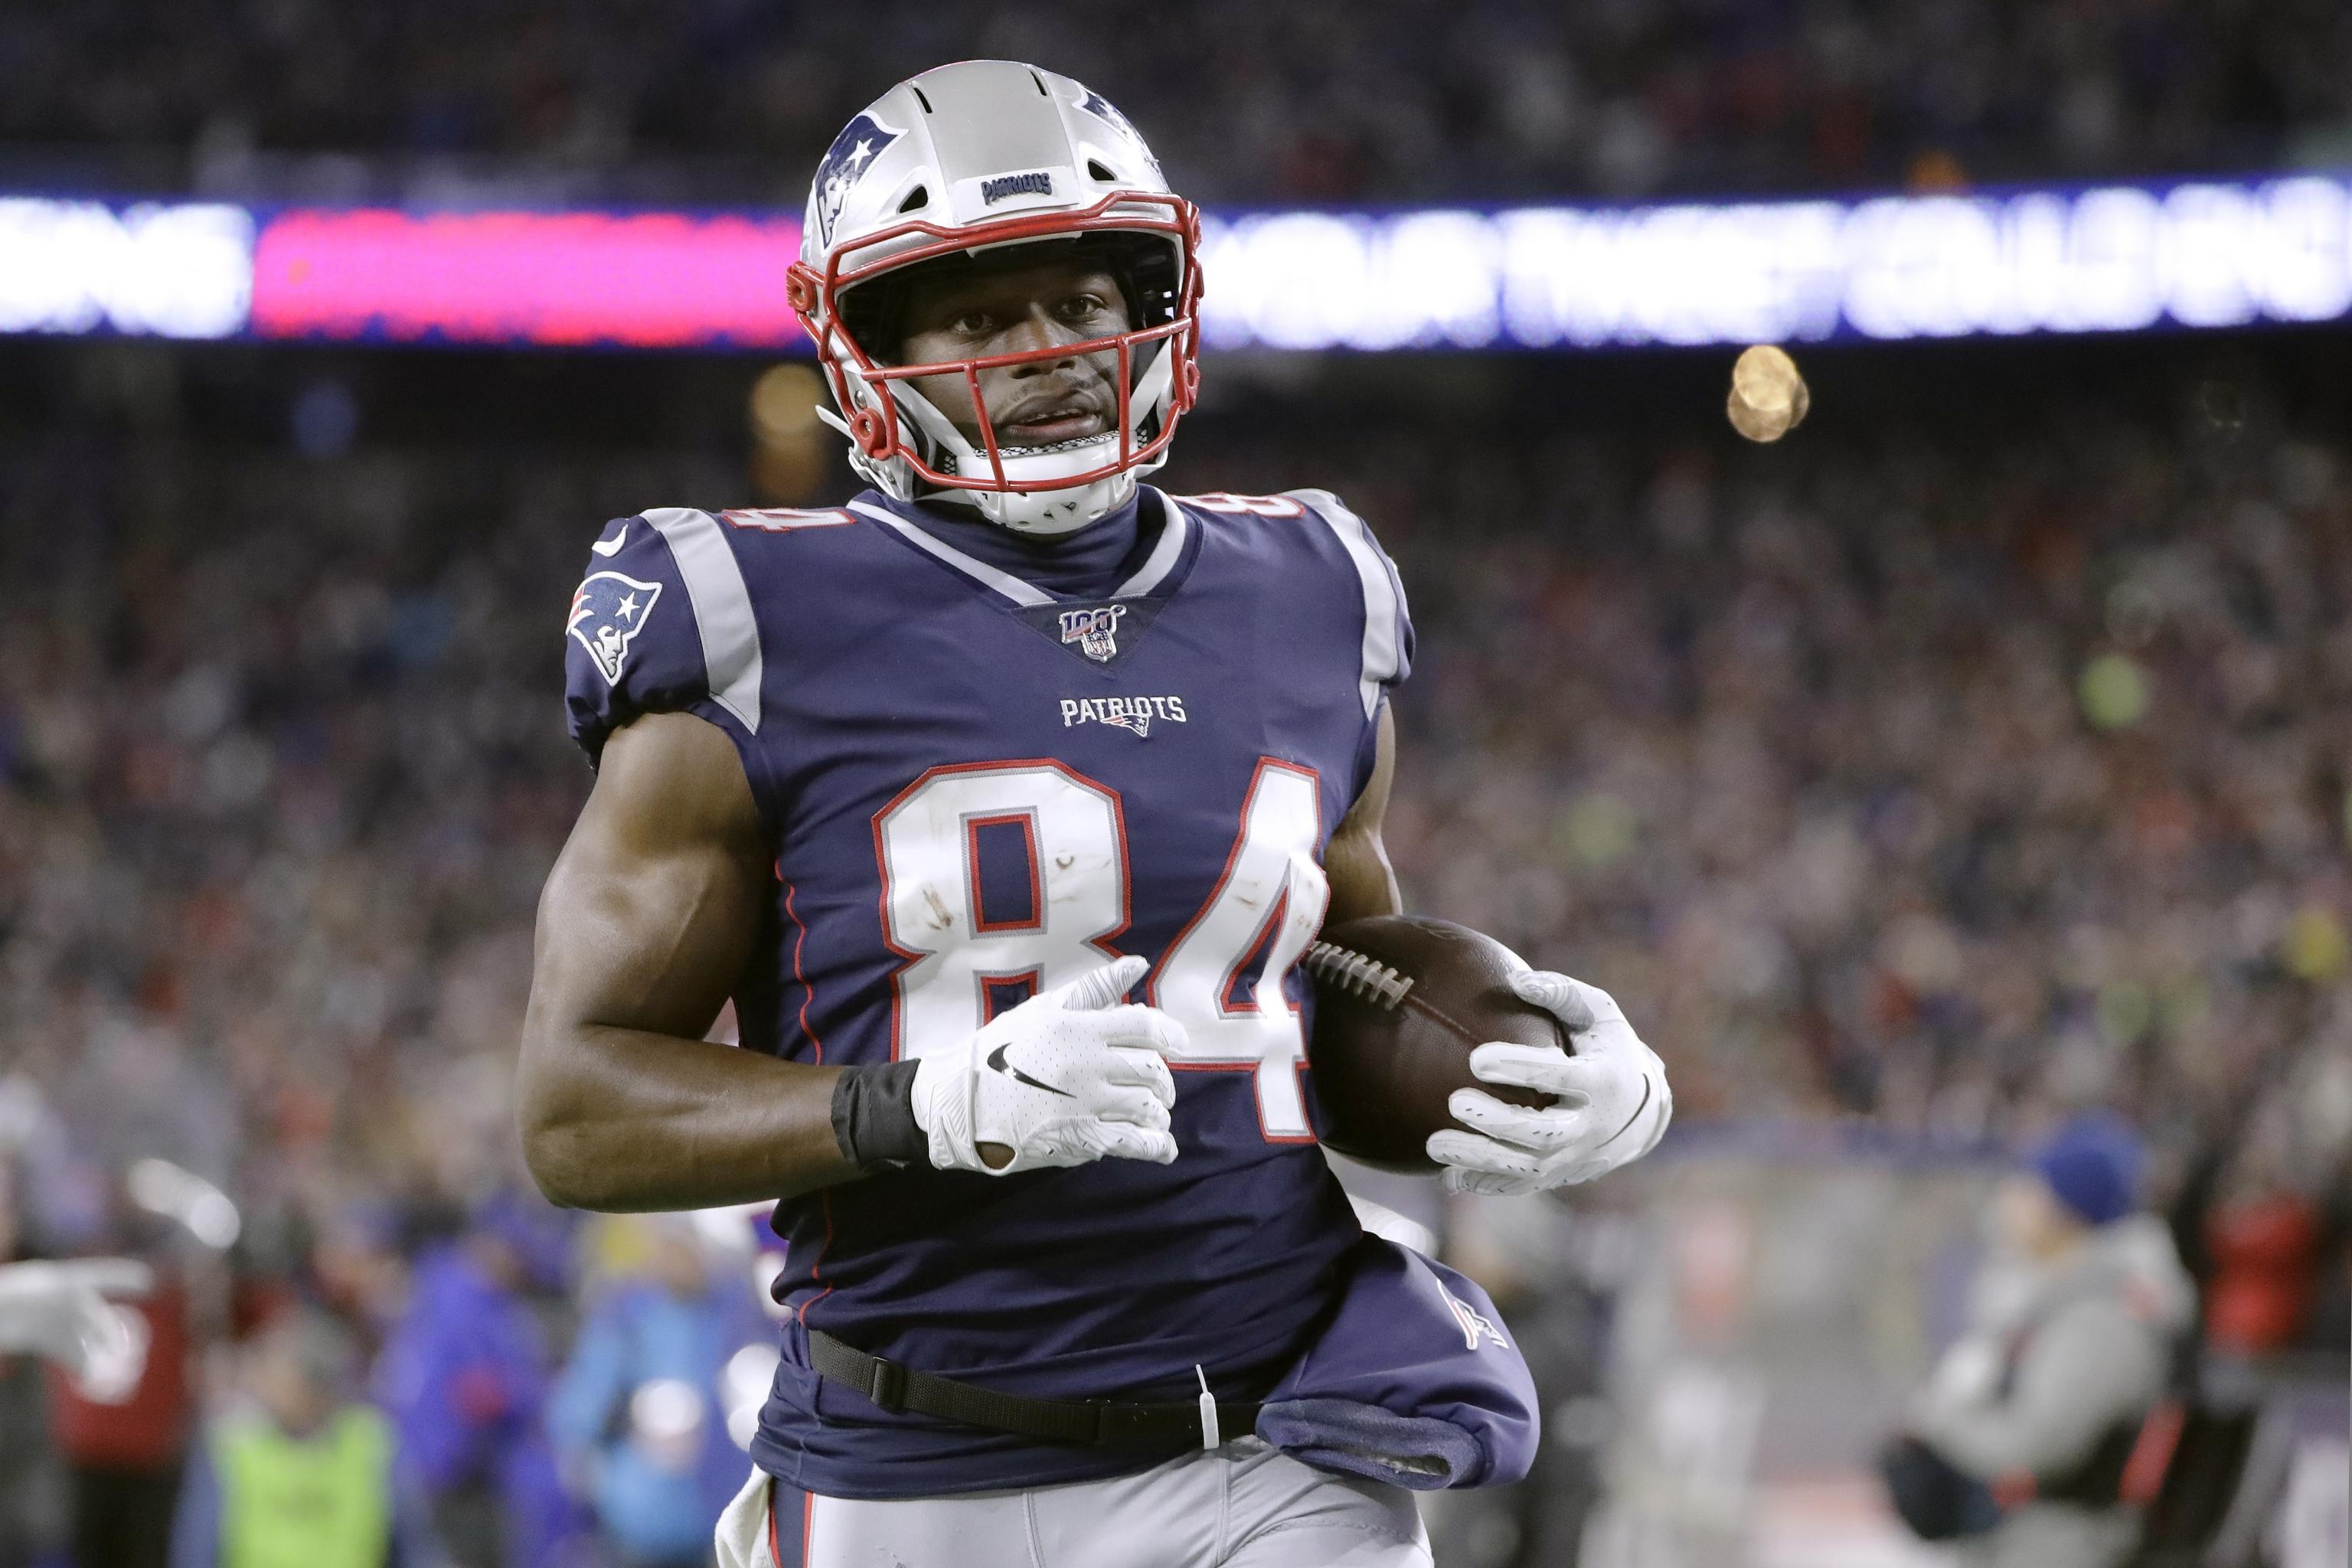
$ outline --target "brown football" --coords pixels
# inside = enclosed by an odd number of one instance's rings
[[[1321,1111],[1320,1142],[1342,1153],[1390,1170],[1425,1173],[1435,1168],[1423,1147],[1430,1133],[1459,1126],[1447,1107],[1454,1089],[1475,1086],[1508,1101],[1532,1107],[1552,1104],[1555,1097],[1532,1090],[1483,1084],[1472,1074],[1467,1057],[1477,1045],[1496,1040],[1568,1048],[1567,1037],[1550,1015],[1518,999],[1506,979],[1521,963],[1503,943],[1459,924],[1419,917],[1379,916],[1326,928],[1301,961],[1316,985],[1317,1009],[1308,1055]]]

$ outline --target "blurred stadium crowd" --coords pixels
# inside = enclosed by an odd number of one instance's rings
[[[1740,1178],[1690,1157],[1752,1125],[1966,1161],[2101,1103],[2144,1129],[2214,1348],[2254,1359],[2347,1343],[2352,1161],[2352,441],[2284,419],[2259,382],[2197,392],[2186,418],[2059,405],[1926,430],[1851,407],[1760,453],[1690,414],[1429,419],[1426,394],[1328,421],[1283,394],[1297,361],[1246,370],[1276,416],[1206,409],[1185,427],[1168,489],[1333,488],[1399,559],[1420,634],[1388,837],[1409,900],[1609,987],[1671,1066],[1681,1121],[1649,1170],[1530,1211],[1478,1210],[1449,1239],[1585,1397],[1630,1268],[1605,1258],[1643,1218],[1720,1238],[1674,1190]],[[602,521],[647,504],[833,500],[818,460],[763,447],[747,481],[732,371],[708,432],[603,442],[578,431],[416,433],[469,360],[446,355],[381,410],[288,354],[264,373],[267,429],[196,420],[167,359],[102,344],[0,386],[0,1258],[131,1251],[161,1265],[149,1375],[129,1407],[99,1407],[26,1358],[0,1358],[0,1566],[162,1562],[184,1476],[201,1523],[205,1418],[372,1391],[429,1506],[391,1526],[404,1562],[692,1562],[708,1533],[663,1500],[740,1479],[725,1424],[641,1393],[763,1382],[751,1225],[572,1224],[528,1191],[509,1090],[540,886],[591,781],[562,733],[560,616]],[[1100,87],[1148,131],[1181,189],[1208,203],[1636,198],[2335,166],[2352,161],[2352,9],[2327,0],[1950,0],[1907,5],[1704,0],[1078,6],[518,0],[422,6],[383,0],[93,0],[0,8],[0,186],[287,200],[753,202],[793,208],[839,125],[891,79],[960,55],[1034,57]],[[233,1233],[166,1220],[126,1173],[160,1159],[235,1199]],[[1928,1229],[1942,1164],[1885,1184],[1882,1237]],[[1597,1426],[1588,1398],[1547,1416],[1585,1507]],[[1768,1206],[1754,1232],[1801,1250],[1811,1232]],[[1971,1186],[1932,1222],[1966,1240]],[[49,370],[76,394],[17,396]]]
[[[232,195],[346,195],[365,171],[319,153],[440,161],[436,173],[625,200],[762,200],[797,207],[806,173],[841,124],[887,82],[941,60],[978,54],[1045,60],[1103,89],[1142,125],[1191,195],[1216,202],[1517,198],[1751,191],[2286,167],[2342,159],[2352,140],[2352,17],[2327,0],[2169,0],[2147,5],[1958,3],[1903,6],[1681,0],[1568,6],[1482,0],[1442,10],[1405,0],[1269,7],[1226,0],[1202,6],[1034,5],[999,10],[987,21],[907,0],[851,6],[521,0],[457,6],[287,0],[110,1],[68,6],[13,6],[0,20],[0,136],[22,167],[135,173],[127,189],[198,188]]]
[[[1415,437],[1401,414],[1334,429],[1203,418],[1168,478],[1191,490],[1328,483],[1372,522],[1401,563],[1421,636],[1389,836],[1412,906],[1467,922],[1611,988],[1671,1062],[1686,1131],[1717,1120],[1867,1117],[1892,1134],[1963,1145],[2010,1139],[2090,1101],[2119,1105],[2150,1133],[2208,1285],[2209,1331],[2249,1351],[2343,1342],[2344,1198],[2352,1154],[2352,447],[2210,418],[2188,435],[2117,415],[2059,419],[2021,445],[1822,433],[1764,458],[1684,435]],[[398,1336],[423,1279],[502,1247],[512,1331],[534,1411],[586,1300],[581,1243],[522,1192],[507,1093],[540,883],[590,782],[560,722],[561,607],[600,521],[642,504],[745,500],[740,461],[722,452],[364,440],[298,402],[299,449],[255,450],[58,419],[0,442],[0,568],[22,591],[0,626],[0,991],[10,1021],[1,1236],[20,1254],[100,1251],[153,1240],[118,1184],[130,1161],[163,1157],[226,1188],[246,1218],[199,1342],[304,1299],[338,1312],[366,1349]]]

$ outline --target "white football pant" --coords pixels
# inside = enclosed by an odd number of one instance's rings
[[[931,1499],[869,1500],[809,1497],[800,1516],[770,1519],[769,1477],[756,1469],[717,1525],[719,1568],[781,1568],[770,1545],[772,1529],[788,1564],[794,1539],[804,1542],[805,1568],[1430,1568],[1431,1550],[1411,1491],[1315,1469],[1250,1436],[1210,1450],[1192,1452],[1140,1472],[1103,1480]]]

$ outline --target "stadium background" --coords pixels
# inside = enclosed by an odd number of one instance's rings
[[[298,217],[676,211],[786,225],[834,129],[898,76],[972,53],[1035,58],[1090,82],[1143,126],[1178,186],[1233,222],[1361,212],[1359,238],[1421,210],[1643,213],[1745,203],[2199,186],[2240,193],[2239,292],[2200,315],[2179,290],[2098,332],[1984,331],[1902,294],[1946,286],[1930,260],[1890,268],[1877,305],[1787,333],[1813,394],[1808,423],[1774,446],[1743,442],[1723,418],[1736,331],[1689,279],[1687,331],[1641,310],[1513,348],[1523,316],[1433,318],[1392,299],[1303,328],[1267,293],[1225,335],[1162,483],[1179,491],[1333,488],[1398,557],[1422,635],[1389,838],[1410,900],[1612,988],[1675,1074],[1677,1127],[1653,1162],[1559,1201],[1459,1208],[1387,1190],[1503,1300],[1551,1401],[1546,1467],[1526,1488],[1432,1510],[1446,1564],[1915,1562],[1867,1465],[1956,1319],[2001,1151],[2083,1104],[2116,1106],[2153,1141],[2157,1189],[2204,1285],[2210,1357],[2258,1402],[2331,1387],[2341,1477],[2352,1094],[2352,239],[2321,237],[2343,298],[2265,285],[2286,243],[2250,217],[2291,178],[2335,184],[2352,160],[2352,19],[2330,5],[1780,6],[1636,0],[1594,8],[1023,5],[987,21],[945,6],[146,5],[124,2],[0,18],[0,1252],[140,1251],[164,1265],[184,1388],[146,1390],[135,1443],[24,1363],[0,1372],[0,1562],[58,1562],[103,1473],[168,1473],[195,1423],[236,1397],[236,1346],[289,1300],[327,1305],[369,1352],[399,1336],[417,1269],[485,1236],[507,1242],[538,1345],[516,1342],[492,1441],[520,1444],[588,1305],[660,1245],[627,1221],[569,1226],[527,1195],[507,1095],[537,889],[589,782],[561,732],[559,616],[597,526],[645,505],[829,502],[850,483],[790,347],[547,348],[510,309],[444,331],[385,311],[269,328],[258,257],[234,320],[136,278],[155,205]],[[593,1561],[587,1514],[543,1499],[538,1559]],[[751,1300],[751,1226],[710,1221],[710,1266]],[[2342,1561],[2341,1501],[2330,1538],[2273,1533],[2243,1561]]]

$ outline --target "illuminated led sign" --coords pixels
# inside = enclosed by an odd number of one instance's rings
[[[1211,214],[1203,244],[1203,331],[1211,347],[1345,350],[1621,347],[2110,331],[2331,321],[2352,313],[2352,183],[2299,174],[2270,180],[1729,204]],[[481,344],[776,350],[805,345],[784,298],[784,271],[798,249],[798,220],[776,213],[451,212],[0,198],[0,331]]]

